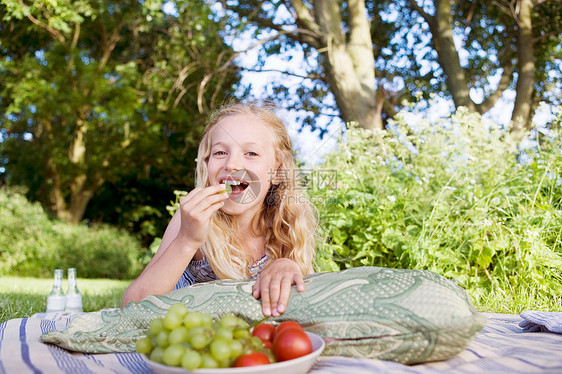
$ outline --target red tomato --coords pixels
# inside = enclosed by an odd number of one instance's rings
[[[274,340],[276,335],[277,335],[282,331],[286,329],[290,329],[294,328],[296,329],[303,330],[301,326],[297,322],[291,321],[284,321],[279,324],[275,329],[275,331],[272,340]]]
[[[297,358],[311,353],[313,349],[310,339],[304,330],[293,328],[287,328],[276,334],[272,346],[272,351],[277,361],[284,361]]]
[[[233,365],[235,367],[245,367],[263,365],[270,364],[270,360],[266,354],[262,352],[255,352],[248,354],[244,354],[238,357],[235,361]]]
[[[252,331],[252,335],[255,336],[259,337],[264,343],[268,342],[272,342],[275,330],[275,326],[271,324],[265,323],[264,323],[257,325]]]

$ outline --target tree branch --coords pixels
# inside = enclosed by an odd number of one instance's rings
[[[80,34],[80,32],[81,28],[80,23],[76,23],[75,26],[73,37],[71,45],[71,50],[73,50],[76,48]]]
[[[30,13],[26,16],[31,22],[39,26],[44,29],[48,32],[57,40],[62,43],[64,43],[65,39],[63,35],[57,30],[46,24],[40,21],[36,18]],[[25,8],[29,9],[29,6],[24,3],[23,0],[19,0],[20,5]]]
[[[296,20],[300,25],[306,29],[311,31],[319,35],[321,34],[321,29],[314,19],[311,13],[309,8],[307,8],[301,0],[290,0],[291,4],[296,13]]]
[[[471,5],[469,12],[465,21],[465,25],[469,25],[472,20],[476,6],[478,2],[478,0],[474,0]]]
[[[336,45],[345,45],[346,41],[346,37],[343,29],[342,28],[342,18],[337,0],[314,0],[314,13],[321,35],[327,40]]]
[[[317,80],[322,80],[322,76],[314,74],[312,75],[303,75],[290,72],[278,69],[259,69],[243,68],[245,71],[252,72],[260,73],[277,72],[285,75],[292,76],[304,79]]]
[[[481,103],[476,105],[477,111],[480,113],[485,113],[491,109],[497,102],[509,86],[511,82],[512,74],[512,67],[510,63],[506,63],[503,67],[502,65],[503,71],[498,86],[494,92],[490,95]]]
[[[418,12],[430,26],[434,22],[433,17],[424,11],[422,7],[419,6],[415,0],[408,0],[410,6],[413,10]]]
[[[355,46],[363,44],[369,49],[372,49],[371,42],[370,40],[365,40],[366,35],[370,37],[370,24],[366,15],[365,4],[363,0],[350,0],[348,3],[350,14],[350,44]]]
[[[560,34],[562,30],[555,30],[548,33],[546,33],[537,37],[533,39],[533,42],[536,43],[541,41],[551,36],[555,36],[560,35]]]
[[[107,43],[103,43],[105,48],[97,68],[98,72],[101,72],[108,62],[112,52],[121,38],[120,30],[124,26],[125,22],[123,20],[116,28],[110,37]]]

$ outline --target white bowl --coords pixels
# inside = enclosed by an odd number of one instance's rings
[[[310,339],[313,347],[313,352],[307,355],[295,359],[271,364],[248,367],[209,369],[198,369],[191,371],[178,367],[173,367],[157,363],[148,359],[145,355],[141,355],[155,373],[160,374],[184,374],[188,373],[201,374],[304,374],[308,372],[314,363],[317,357],[321,354],[325,347],[325,344],[322,338],[314,333],[306,332]]]

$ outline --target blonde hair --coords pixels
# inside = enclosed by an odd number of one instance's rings
[[[313,273],[316,221],[312,205],[296,186],[295,175],[297,170],[292,151],[292,144],[285,125],[275,113],[275,107],[269,103],[246,103],[230,102],[221,107],[212,114],[204,132],[198,151],[196,181],[198,187],[205,187],[209,185],[207,165],[211,150],[211,131],[219,122],[228,117],[242,115],[256,118],[268,126],[274,135],[275,160],[280,164],[277,173],[283,173],[283,177],[275,179],[279,184],[272,184],[258,214],[254,218],[250,227],[261,227],[264,233],[267,253],[271,261],[281,258],[288,258],[296,262],[304,275]],[[249,276],[249,268],[255,260],[244,251],[243,246],[236,234],[238,227],[237,222],[229,215],[220,210],[212,216],[207,240],[202,249],[206,258],[217,277],[221,279],[243,279]]]

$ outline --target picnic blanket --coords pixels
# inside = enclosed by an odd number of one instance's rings
[[[483,313],[488,318],[485,327],[471,342],[468,347],[451,359],[409,366],[394,362],[372,359],[353,358],[337,356],[320,357],[311,369],[311,374],[378,373],[478,373],[482,372],[505,373],[562,373],[562,334],[536,328],[533,332],[524,332],[528,322],[553,327],[551,322],[561,317],[559,313],[538,312],[540,317],[533,322],[525,319],[518,315]],[[126,373],[153,373],[139,354],[131,353],[88,354],[68,351],[55,345],[42,343],[39,338],[43,333],[55,330],[62,330],[67,326],[73,315],[62,313],[40,313],[27,318],[10,320],[0,324],[0,373]]]

